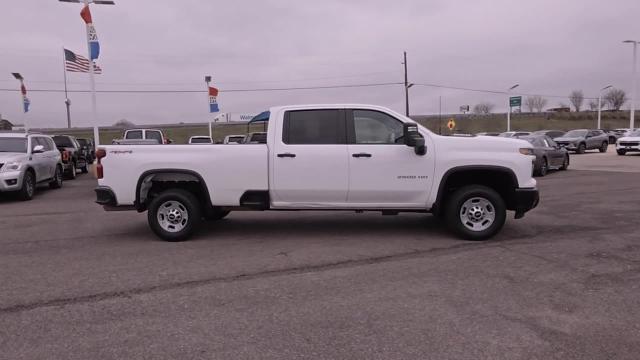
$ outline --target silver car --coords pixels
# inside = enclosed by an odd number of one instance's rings
[[[21,200],[30,200],[33,196],[38,183],[48,183],[51,188],[58,188],[62,186],[63,167],[60,152],[56,147],[51,137],[46,135],[29,133],[0,133],[0,192],[17,192]]]

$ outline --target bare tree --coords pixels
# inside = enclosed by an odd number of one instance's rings
[[[542,112],[544,108],[547,104],[547,99],[541,96],[537,95],[536,96],[528,97],[527,100],[527,107],[529,107],[529,101],[531,101],[532,107],[534,109],[538,112]]]
[[[487,102],[481,102],[483,103],[476,104],[473,108],[473,112],[476,114],[490,114],[494,107],[494,104]]]
[[[596,100],[590,100],[588,104],[590,110],[593,111],[597,111],[598,109],[598,101]]]
[[[530,113],[534,111],[535,107],[535,101],[534,97],[527,97],[525,100],[525,106]]]
[[[603,99],[604,101],[610,109],[618,111],[623,105],[627,100],[626,94],[624,90],[620,89],[612,88],[604,95]]]
[[[584,93],[580,90],[575,90],[570,93],[569,98],[569,99],[571,103],[574,107],[577,113],[578,112],[579,112],[582,106],[584,99]]]

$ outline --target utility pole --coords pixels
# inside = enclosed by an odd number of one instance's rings
[[[637,100],[637,46],[640,41],[631,40],[627,40],[622,43],[629,43],[633,44],[633,53],[632,76],[632,90],[630,114],[630,130],[633,131],[635,126],[635,104]]]
[[[409,116],[409,96],[408,92],[410,87],[408,81],[407,60],[407,54],[405,50],[404,52],[404,63],[403,61],[404,69],[404,77],[405,97],[405,107],[406,105],[405,114],[408,118]]]
[[[604,87],[599,91],[598,104],[597,126],[596,128],[599,129],[601,129],[601,118],[602,98],[602,92],[612,87],[612,85],[607,85],[609,86]]]

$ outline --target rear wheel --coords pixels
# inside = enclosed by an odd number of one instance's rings
[[[28,170],[23,177],[22,187],[19,191],[19,198],[22,200],[27,201],[32,199],[35,192],[36,183],[35,181],[35,177],[34,173],[30,170]]]
[[[547,158],[545,157],[543,157],[541,166],[538,172],[538,174],[542,177],[546,176],[548,172],[549,167]]]
[[[446,205],[445,213],[447,224],[453,232],[463,239],[472,240],[485,240],[495,235],[504,225],[506,218],[506,207],[504,201],[500,195],[494,190],[485,186],[477,185],[470,185],[456,190],[449,198]]]
[[[561,165],[560,170],[567,170],[569,166],[570,160],[569,161],[569,156],[570,155],[566,154],[564,159],[563,162],[562,167]]]
[[[626,150],[622,149],[618,149],[617,152],[618,155],[624,155],[626,154]]]
[[[576,151],[577,154],[584,154],[586,150],[586,145],[584,143],[580,143]]]
[[[76,163],[72,163],[67,173],[67,178],[70,180],[72,180],[76,178],[77,174]]]
[[[53,189],[61,188],[63,180],[62,169],[60,165],[57,165],[53,180],[49,183],[49,187]]]
[[[201,221],[201,209],[200,204],[195,196],[191,193],[187,191],[179,189],[174,189],[162,192],[152,200],[148,210],[148,223],[155,234],[163,240],[172,242],[183,241],[188,239],[197,228]]]
[[[604,153],[606,152],[608,148],[608,144],[607,142],[603,142],[600,148],[599,147],[599,151],[600,153]]]

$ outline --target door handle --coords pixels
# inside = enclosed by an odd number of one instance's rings
[[[372,156],[372,155],[368,153],[356,153],[351,155],[353,156],[351,157],[358,158],[362,157],[371,158]]]
[[[287,157],[291,158],[295,158],[296,156],[296,154],[288,153],[279,153],[281,154],[277,154],[277,157],[283,158]]]

